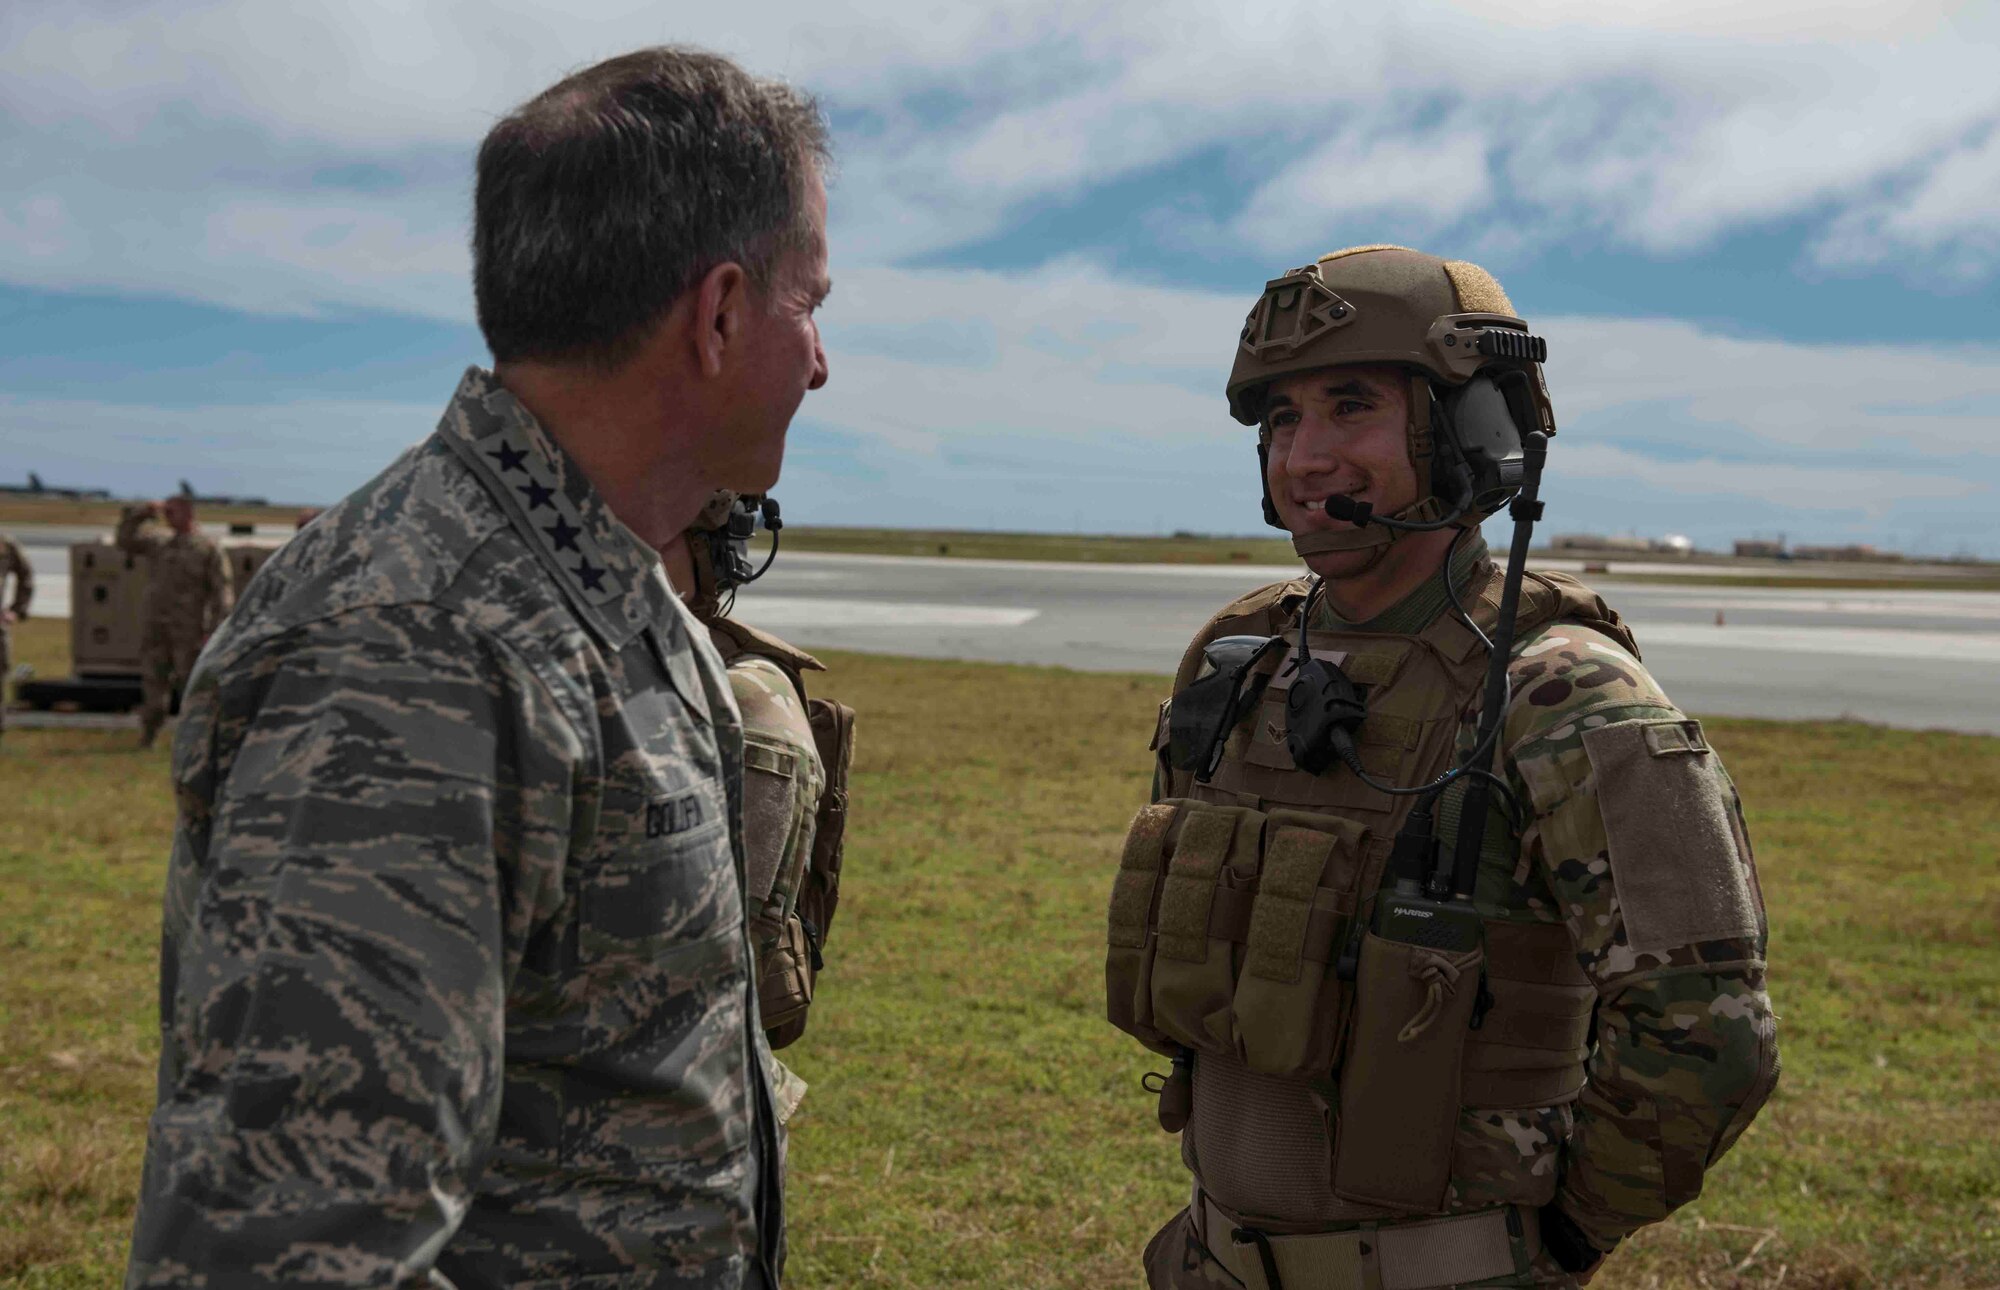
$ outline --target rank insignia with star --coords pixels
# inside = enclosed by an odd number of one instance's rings
[[[551,540],[558,551],[579,551],[577,539],[583,530],[569,524],[566,519],[559,516],[555,524],[542,530]]]

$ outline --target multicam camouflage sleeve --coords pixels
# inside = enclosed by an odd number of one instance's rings
[[[1673,707],[1640,663],[1612,640],[1588,629],[1558,624],[1523,645],[1512,670],[1514,699],[1505,734],[1514,789],[1533,816],[1522,839],[1523,864],[1537,864],[1550,886],[1597,990],[1596,1045],[1563,1164],[1558,1205],[1596,1250],[1607,1252],[1629,1233],[1663,1218],[1699,1194],[1704,1173],[1727,1152],[1768,1097],[1779,1074],[1774,1021],[1765,983],[1765,922],[1736,789],[1694,724]]]
[[[227,556],[219,544],[211,544],[207,553],[201,616],[203,634],[212,633],[231,610],[235,599],[232,576]]]
[[[495,1136],[502,1083],[503,999],[530,939],[557,907],[572,814],[571,773],[585,755],[574,726],[530,669],[490,633],[426,605],[352,610],[202,667],[191,690],[174,760],[181,815],[168,877],[162,968],[163,1051],[128,1285],[448,1285],[431,1266],[464,1213],[472,1179]]]

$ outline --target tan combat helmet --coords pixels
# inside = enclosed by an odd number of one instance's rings
[[[1546,357],[1546,341],[1530,334],[1499,283],[1477,264],[1440,258],[1399,246],[1371,245],[1336,251],[1269,281],[1245,321],[1226,389],[1231,415],[1244,425],[1261,426],[1263,397],[1272,380],[1302,372],[1349,364],[1391,364],[1410,371],[1409,456],[1429,494],[1396,518],[1432,522],[1452,510],[1431,468],[1435,455],[1434,430],[1450,431],[1449,396],[1482,372],[1500,368],[1532,371],[1533,420],[1549,435],[1556,428],[1538,364]],[[1344,533],[1316,535],[1316,550],[1387,546],[1400,532],[1375,525]],[[1281,528],[1267,493],[1264,504],[1266,521]],[[1269,432],[1259,432],[1260,467],[1268,450]],[[1482,518],[1473,507],[1459,521],[1469,526]]]

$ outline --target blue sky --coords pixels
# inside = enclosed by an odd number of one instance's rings
[[[818,93],[834,126],[840,168],[831,196],[835,292],[823,317],[833,379],[801,410],[780,494],[797,521],[1140,532],[1256,530],[1255,455],[1219,395],[1237,325],[1264,279],[1333,247],[1387,239],[1483,262],[1553,344],[1549,373],[1562,429],[1551,458],[1549,530],[1688,534],[1707,546],[1754,534],[2000,557],[2000,346],[1993,323],[2000,258],[2000,5],[1908,0],[1657,0],[1370,4],[1011,1],[980,6],[751,0],[733,4],[188,0],[12,1],[0,21],[0,474],[158,492],[185,475],[205,489],[323,502],[358,484],[429,428],[462,367],[484,359],[466,286],[470,153],[491,120],[568,69],[636,45],[679,39],[719,49]]]

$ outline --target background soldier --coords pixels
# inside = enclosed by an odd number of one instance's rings
[[[0,733],[4,733],[9,690],[12,677],[11,633],[13,624],[28,617],[34,589],[33,570],[21,546],[6,534],[0,532],[0,607],[0,642]],[[11,601],[6,595],[9,577],[14,580]]]
[[[1589,1275],[1622,1238],[1687,1202],[1768,1096],[1778,1073],[1773,1018],[1764,987],[1764,916],[1736,795],[1713,750],[1645,672],[1632,637],[1602,600],[1571,579],[1521,574],[1551,416],[1539,364],[1546,351],[1483,269],[1398,248],[1341,251],[1270,282],[1246,323],[1227,390],[1233,416],[1258,428],[1267,520],[1288,530],[1314,576],[1264,587],[1222,610],[1193,641],[1160,718],[1156,802],[1135,820],[1112,899],[1107,984],[1111,1019],[1175,1062],[1159,1091],[1162,1125],[1179,1130],[1195,1196],[1145,1252],[1152,1287],[1328,1287],[1561,1284]],[[1489,561],[1476,524],[1512,499],[1517,532],[1507,577]]]
[[[434,434],[288,542],[206,652],[190,687],[174,771],[182,808],[168,880],[162,962],[162,1056],[128,1285],[655,1285],[776,1290],[784,1221],[769,1050],[759,1024],[745,896],[741,724],[720,659],[663,577],[660,558],[719,487],[762,493],[777,480],[789,419],[827,373],[812,313],[827,292],[823,124],[810,100],[709,54],[662,47],[581,70],[499,121],[479,149],[474,210],[475,298],[495,371],[468,370]]]
[[[744,499],[720,491],[678,544],[663,553],[671,580],[703,624],[725,665],[743,721],[745,747],[744,836],[753,940],[757,954],[761,1017],[772,1049],[783,1049],[803,1035],[839,894],[854,721],[853,709],[827,699],[807,697],[803,674],[825,670],[817,658],[728,615],[737,588],[769,570],[751,568],[745,552],[761,505],[775,521],[776,507],[772,499]],[[778,1111],[787,1122],[807,1089],[805,1083],[778,1061]]]
[[[218,542],[197,530],[193,498],[184,494],[125,508],[116,532],[116,544],[127,553],[147,558],[149,569],[141,610],[140,658],[142,693],[142,748],[152,745],[176,697],[180,694],[207,639],[231,609],[233,598],[228,562]]]

